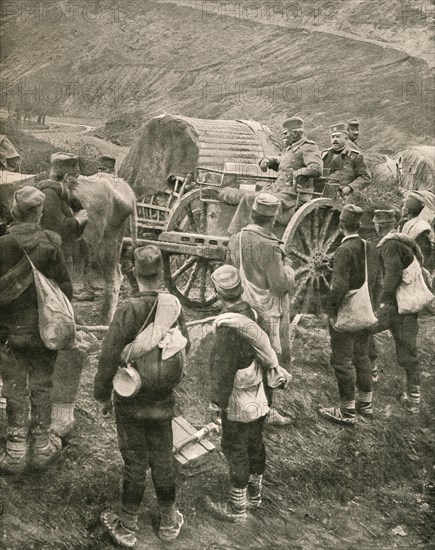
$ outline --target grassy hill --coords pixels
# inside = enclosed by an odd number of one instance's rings
[[[277,130],[284,115],[297,113],[305,117],[308,134],[324,146],[328,145],[328,125],[351,116],[363,120],[361,145],[364,149],[391,152],[414,143],[433,143],[434,91],[432,70],[427,62],[431,45],[429,12],[423,16],[411,8],[404,14],[402,2],[347,1],[333,3],[306,2],[300,14],[293,14],[285,2],[260,3],[263,12],[252,12],[252,2],[238,2],[239,14],[231,17],[229,2],[167,2],[146,1],[125,4],[118,13],[108,1],[86,6],[78,5],[73,13],[69,2],[55,3],[60,13],[45,11],[42,17],[17,15],[6,20],[2,27],[2,71],[7,85],[2,102],[29,97],[44,103],[47,109],[78,116],[96,116],[110,120],[102,134],[124,144],[130,144],[143,119],[165,112],[208,118],[254,118]],[[265,14],[266,3],[273,12]]]

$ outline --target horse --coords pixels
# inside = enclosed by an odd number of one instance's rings
[[[88,212],[89,219],[83,234],[91,252],[91,257],[95,257],[101,269],[105,285],[104,299],[100,316],[102,324],[108,324],[113,317],[117,304],[122,278],[120,266],[121,249],[127,221],[130,220],[130,231],[134,242],[136,237],[136,199],[134,193],[128,184],[123,180],[107,174],[97,174],[91,177],[79,176],[78,185],[74,193]],[[4,229],[12,220],[10,212],[16,190],[26,185],[37,186],[42,175],[9,173],[9,179],[5,179],[0,185],[0,224]]]

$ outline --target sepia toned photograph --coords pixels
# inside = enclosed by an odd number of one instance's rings
[[[0,550],[107,550],[119,548],[193,550],[430,550],[435,542],[435,0],[224,0],[1,0],[0,11]]]

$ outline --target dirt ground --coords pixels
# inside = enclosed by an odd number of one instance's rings
[[[224,499],[228,488],[227,469],[217,434],[209,438],[216,446],[204,472],[192,477],[178,474],[179,506],[186,519],[185,527],[173,548],[182,550],[283,549],[309,549],[322,548],[346,549],[434,548],[434,510],[435,500],[434,453],[435,427],[434,318],[420,318],[419,352],[422,368],[422,406],[420,415],[409,416],[398,401],[404,378],[395,361],[393,343],[386,333],[379,338],[380,380],[375,389],[375,417],[372,423],[360,421],[354,430],[332,425],[317,417],[316,408],[319,404],[337,404],[337,389],[333,373],[328,364],[329,352],[328,336],[322,320],[304,316],[296,331],[293,346],[293,382],[289,390],[276,392],[277,409],[293,417],[292,425],[281,428],[268,426],[265,437],[268,453],[263,505],[244,526],[225,524],[210,516],[204,508],[204,498]],[[101,344],[97,336],[80,333],[87,348],[89,363],[82,376],[78,402],[76,427],[65,441],[60,460],[43,474],[27,474],[17,478],[0,478],[5,505],[0,532],[0,548],[7,550],[105,550],[113,547],[99,524],[99,514],[105,508],[119,501],[121,465],[113,419],[100,416],[91,392]],[[187,376],[177,390],[179,413],[198,429],[214,419],[208,407],[208,359],[210,347],[209,327],[191,328],[192,347],[188,360]],[[152,486],[149,482],[140,518],[138,550],[165,548],[156,536],[157,505]],[[85,147],[99,139],[72,126],[67,131],[59,127],[39,136],[59,147]],[[101,288],[95,303],[75,303],[76,314],[84,324],[97,324],[103,295]],[[186,311],[188,320],[209,316],[208,312]],[[131,293],[126,282],[121,291],[121,301]],[[120,158],[125,149],[113,145],[111,151]],[[107,142],[100,140],[97,147],[103,152]]]
[[[209,457],[208,470],[193,477],[178,475],[179,506],[186,519],[185,529],[172,547],[187,550],[273,549],[434,548],[433,506],[435,502],[434,477],[435,404],[434,393],[434,318],[420,318],[419,350],[423,375],[422,385],[423,401],[420,415],[409,416],[397,400],[404,377],[395,362],[392,341],[385,332],[379,339],[380,380],[375,390],[375,418],[371,423],[360,421],[354,430],[332,425],[317,417],[315,410],[318,404],[337,403],[337,390],[333,374],[328,364],[328,340],[325,328],[320,320],[305,316],[296,331],[293,347],[293,383],[288,391],[276,392],[277,408],[293,417],[292,425],[281,428],[268,426],[265,437],[268,453],[268,465],[265,477],[264,504],[244,526],[225,524],[210,516],[204,508],[204,496],[224,500],[228,486],[226,462],[219,449],[219,435],[210,437],[218,449]],[[59,461],[44,473],[1,479],[5,503],[1,548],[12,550],[110,549],[112,545],[102,531],[98,518],[102,509],[119,501],[121,465],[113,419],[101,417],[91,393],[100,347],[98,338],[86,336],[90,364],[83,373],[77,409],[77,425],[66,441]],[[188,361],[187,376],[177,390],[179,413],[198,429],[213,419],[208,407],[208,359],[210,340],[207,329],[200,326],[191,329],[192,347]],[[156,538],[157,504],[150,482],[141,513],[138,549],[154,549],[166,547]],[[96,322],[102,297],[100,291],[96,302],[76,304],[77,315],[91,325]],[[130,295],[130,289],[123,285],[121,300]],[[198,313],[187,311],[187,319],[198,318]]]

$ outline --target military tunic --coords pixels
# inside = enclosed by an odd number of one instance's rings
[[[363,154],[355,148],[348,146],[336,154],[332,148],[325,149],[322,153],[323,166],[330,179],[338,180],[341,188],[348,186],[354,191],[362,190],[371,183],[371,175],[364,158]]]
[[[278,197],[281,201],[283,210],[291,209],[295,206],[296,198],[298,191],[307,190],[310,198],[314,183],[314,178],[320,177],[322,174],[323,163],[321,158],[320,151],[314,142],[304,137],[297,142],[286,148],[283,154],[280,158],[269,158],[269,167],[278,172],[278,178],[267,191]],[[297,187],[293,186],[296,181]]]
[[[262,192],[267,192],[279,198],[281,205],[277,217],[277,222],[283,225],[287,224],[297,205],[299,192],[299,202],[305,202],[311,199],[314,185],[314,179],[321,176],[323,165],[319,149],[314,142],[304,137],[297,142],[287,147],[281,157],[267,157],[270,168],[278,172],[277,180],[267,186],[263,187]],[[228,233],[232,235],[238,232],[250,222],[250,214],[256,193],[247,191],[240,202],[228,229]]]

